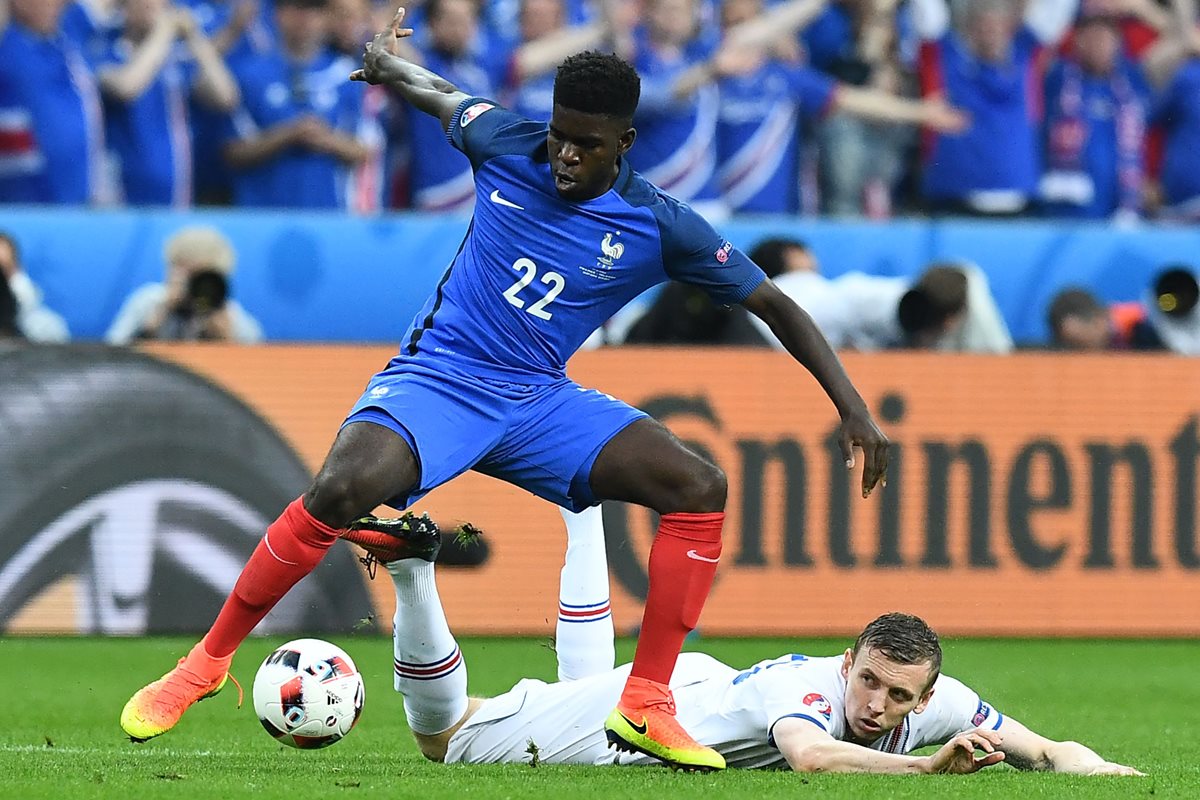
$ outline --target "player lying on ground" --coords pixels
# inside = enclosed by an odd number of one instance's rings
[[[661,424],[617,399],[579,386],[565,376],[565,363],[596,328],[641,292],[671,277],[704,287],[720,304],[740,303],[764,320],[788,350],[823,386],[842,418],[839,440],[848,467],[853,465],[853,445],[864,450],[863,495],[885,478],[888,443],[814,322],[764,276],[762,271],[686,206],[665,195],[631,170],[623,156],[634,143],[633,119],[641,83],[632,67],[615,56],[587,52],[566,60],[556,74],[551,123],[530,122],[484,98],[467,96],[443,78],[394,55],[399,39],[413,32],[401,27],[402,9],[388,29],[374,38],[354,79],[388,86],[418,111],[435,116],[473,165],[477,208],[461,249],[403,338],[401,352],[371,382],[343,425],[313,485],[270,526],[207,634],[171,672],[134,694],[121,714],[122,728],[137,741],[170,731],[194,702],[221,690],[235,649],[291,586],[311,571],[338,537],[360,544],[382,560],[395,559],[389,528],[405,525],[429,534],[433,523],[410,517],[394,523],[362,518],[383,503],[402,510],[431,490],[469,469],[498,477],[575,512],[609,499],[640,504],[662,515],[648,564],[649,590],[633,667],[604,725],[616,745],[689,768],[720,769],[725,763],[718,753],[695,742],[675,720],[668,681],[684,638],[697,622],[719,561],[727,486],[722,470],[686,447]],[[456,658],[446,651],[411,667],[432,674]],[[413,726],[425,734],[442,733],[445,727]],[[398,253],[398,268],[420,254]]]
[[[893,612],[871,622],[843,655],[829,657],[783,656],[740,671],[699,652],[681,654],[671,680],[678,720],[691,736],[721,753],[731,768],[786,768],[804,772],[971,773],[1003,761],[1021,769],[1092,775],[1142,775],[1132,768],[1107,761],[1082,744],[1049,740],[990,706],[965,684],[940,673],[942,653],[937,636],[920,618]],[[426,539],[409,547],[415,555],[388,563],[397,596],[395,686],[403,694],[406,714],[414,731],[445,726],[438,735],[414,734],[421,751],[430,760],[451,763],[527,762],[535,751],[541,763],[606,765],[654,763],[644,755],[610,750],[603,724],[629,673],[629,665],[574,680],[550,684],[527,678],[506,693],[490,699],[466,698],[464,673],[457,683],[445,678],[466,668],[445,619],[433,577],[437,542]],[[453,656],[437,671],[422,671],[409,665],[428,652],[453,652]],[[913,756],[908,753],[929,745],[942,745],[933,755]],[[569,655],[558,642],[559,658]]]

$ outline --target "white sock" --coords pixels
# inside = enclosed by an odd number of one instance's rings
[[[433,563],[414,558],[396,561],[386,565],[395,587],[397,606],[393,629],[394,649],[394,688],[404,696],[404,707],[410,729],[415,733],[430,735],[444,732],[462,718],[468,707],[466,663],[449,628],[436,588]]]
[[[610,605],[608,566],[606,556],[601,506],[595,506],[576,514],[560,509],[567,528],[568,540],[565,561],[560,578],[559,612],[556,630],[556,647],[559,680],[570,681],[610,671],[615,666],[614,627]]]

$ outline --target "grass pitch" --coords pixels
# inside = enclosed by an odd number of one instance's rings
[[[973,776],[883,777],[729,771],[711,775],[675,774],[666,769],[523,766],[476,767],[433,765],[421,759],[405,727],[400,699],[392,690],[390,639],[346,636],[335,640],[352,655],[367,681],[365,710],[359,725],[346,740],[322,751],[298,751],[278,745],[258,726],[248,696],[256,666],[281,640],[251,639],[239,652],[233,671],[247,689],[247,703],[239,711],[233,686],[190,711],[175,732],[140,746],[124,740],[116,721],[123,703],[140,685],[166,671],[191,643],[190,639],[34,639],[0,638],[4,724],[0,726],[0,797],[22,800],[37,798],[206,798],[263,800],[309,798],[456,800],[460,798],[690,798],[892,798],[1200,798],[1200,644],[1187,642],[957,640],[946,642],[945,671],[967,682],[1001,710],[1053,738],[1082,740],[1110,759],[1137,766],[1152,775],[1146,779],[1087,778],[1019,773],[1003,765]],[[463,638],[473,694],[490,695],[506,690],[521,677],[554,678],[554,656],[543,641]],[[700,640],[690,644],[739,667],[787,652],[830,655],[845,647],[844,641]],[[631,658],[632,643],[621,642],[619,659]]]

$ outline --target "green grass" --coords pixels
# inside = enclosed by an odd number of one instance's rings
[[[191,710],[178,729],[150,743],[135,746],[123,738],[116,722],[121,707],[131,692],[168,668],[191,643],[181,639],[0,639],[1,697],[7,720],[0,728],[0,798],[256,798],[348,798],[538,798],[667,800],[671,798],[909,798],[1200,798],[1199,644],[1186,642],[1017,641],[954,641],[946,643],[946,671],[971,685],[1003,711],[1051,737],[1082,740],[1107,757],[1151,772],[1150,779],[1095,779],[1019,773],[1005,766],[966,777],[801,776],[796,774],[737,771],[699,777],[656,768],[531,767],[520,765],[481,767],[435,765],[421,759],[405,727],[400,699],[391,689],[390,640],[367,637],[337,639],[355,659],[367,682],[365,714],[348,739],[325,751],[297,751],[278,745],[261,730],[249,705],[236,709],[234,687]],[[486,695],[506,690],[520,677],[553,678],[554,658],[544,641],[464,638],[472,693]],[[790,651],[824,654],[838,652],[844,641],[701,640],[690,644],[737,666]],[[258,663],[277,641],[251,640],[240,652],[233,669],[248,688]],[[631,643],[621,642],[619,657],[629,658]]]

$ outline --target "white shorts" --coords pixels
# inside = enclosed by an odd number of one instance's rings
[[[521,763],[530,761],[534,744],[541,763],[600,765],[616,763],[616,751],[609,748],[603,728],[605,720],[619,699],[630,668],[626,665],[610,672],[574,681],[549,684],[536,679],[524,679],[506,693],[487,700],[449,740],[445,763]]]
[[[532,759],[531,744],[535,745],[539,760],[548,764],[621,765],[643,765],[660,764],[657,760],[638,753],[624,753],[609,748],[603,724],[616,705],[632,667],[628,664],[606,673],[574,681],[548,684],[540,680],[524,679],[508,692],[486,701],[450,739],[445,763],[527,763]],[[678,691],[706,691],[705,679],[715,677],[724,685],[737,671],[702,653],[684,653],[679,657],[672,675],[671,686]],[[680,722],[688,729],[690,716],[697,721],[710,715],[705,704],[694,699],[685,707],[680,705]],[[715,741],[724,727],[719,715],[714,724],[705,725],[695,724],[693,735],[706,735]]]

